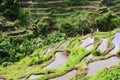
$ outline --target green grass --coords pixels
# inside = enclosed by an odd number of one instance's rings
[[[71,41],[68,45],[67,48],[70,49],[77,47],[74,45],[78,44],[79,45],[80,44],[79,39],[77,36],[76,38]]]

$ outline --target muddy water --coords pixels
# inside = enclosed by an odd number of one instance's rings
[[[87,38],[82,40],[82,44],[80,46],[84,47],[94,42],[94,38],[90,37]]]
[[[109,53],[112,54],[116,54],[117,52],[120,48],[120,33],[116,33],[114,36],[114,40],[113,38],[112,42],[115,46],[115,48]]]
[[[103,40],[102,38],[102,42],[97,49],[103,52],[105,51],[107,47],[107,43],[108,39],[104,38]]]
[[[117,57],[111,57],[111,58],[104,60],[97,61],[93,62],[88,65],[88,71],[87,76],[91,76],[95,73],[97,73],[95,72],[105,67],[116,64],[116,63],[120,62],[120,59]]]
[[[33,75],[35,74],[32,75],[27,79],[32,80],[38,78],[43,75]]]
[[[57,52],[55,55],[55,60],[46,67],[44,68],[56,68],[61,67],[64,63],[65,65],[66,60],[67,62],[67,57],[60,52]]]
[[[72,77],[76,75],[75,74],[78,72],[76,70],[72,70],[74,71],[71,71],[62,76],[51,79],[49,80],[67,80]]]

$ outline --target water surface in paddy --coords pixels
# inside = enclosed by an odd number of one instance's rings
[[[112,42],[115,46],[115,48],[109,53],[112,54],[116,54],[117,52],[120,48],[120,33],[116,33],[114,36],[114,40],[113,38]]]
[[[52,49],[53,48],[48,48],[44,51],[43,55],[45,55],[51,51]]]
[[[107,43],[108,39],[104,39],[106,38],[102,39],[102,43],[98,46],[97,50],[101,50],[103,53],[105,51],[107,47]],[[86,47],[86,50],[91,50],[94,46],[94,44],[89,45],[91,46]],[[91,54],[86,57],[88,58],[92,58],[94,56]]]
[[[87,45],[86,50],[91,50],[94,46],[94,44],[92,44],[88,46]]]
[[[103,37],[102,42],[97,49],[103,52],[105,51],[107,47],[107,43],[108,39],[104,38]]]
[[[55,55],[55,60],[52,62],[47,66],[44,68],[56,68],[60,67],[64,64],[66,63],[67,59],[67,57],[66,56],[61,53],[63,52],[57,52]]]
[[[60,45],[59,48],[60,49],[64,49],[70,41],[70,39],[67,40]]]
[[[88,64],[88,71],[87,76],[91,76],[95,73],[97,73],[95,72],[105,67],[116,64],[116,63],[120,62],[120,59],[117,57],[111,57],[111,58],[104,60],[96,61]]]
[[[51,79],[49,80],[67,80],[72,77],[76,75],[75,74],[78,72],[75,70],[73,70],[69,72],[64,75],[62,75],[62,76]]]
[[[87,38],[82,40],[82,42],[80,46],[85,47],[88,45],[92,43],[94,43],[94,38],[93,37],[89,37]]]

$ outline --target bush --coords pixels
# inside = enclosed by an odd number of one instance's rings
[[[36,49],[40,48],[42,44],[39,43],[42,42],[42,41],[40,37],[33,38],[29,38],[29,35],[28,37],[24,36],[26,37],[18,38],[11,38],[13,37],[9,38],[8,37],[7,43],[2,43],[4,44],[0,45],[0,50],[4,51],[3,52],[3,53],[7,53],[8,54],[4,57],[2,58],[8,57],[8,59],[7,60],[10,61],[14,62],[19,60],[30,54]],[[5,60],[6,62],[6,58]]]
[[[35,33],[37,35],[39,35],[40,34],[44,36],[47,36],[48,33],[49,35],[50,31],[51,33],[54,28],[55,21],[54,18],[50,17],[45,17],[41,19],[42,20],[38,22],[36,26],[35,24],[35,30],[36,28]]]
[[[61,32],[66,34],[68,36],[74,36],[76,33],[75,27],[69,22],[65,21],[63,21],[61,22],[59,27]]]
[[[96,21],[96,24],[100,30],[101,31],[110,31],[114,29],[119,26],[120,22],[120,18],[119,17],[115,15],[110,12],[111,13],[108,13],[98,17]],[[102,27],[101,28],[101,26],[102,26]]]
[[[38,64],[40,64],[44,61],[42,61],[42,57],[37,58],[39,57],[34,57],[32,58],[31,58],[27,65],[30,66]]]
[[[95,56],[100,56],[101,55],[101,51],[99,50],[95,50],[91,53]]]
[[[120,56],[120,50],[117,51],[118,56]]]
[[[10,62],[3,62],[2,65],[4,67],[5,67],[13,64]]]
[[[19,15],[19,5],[16,1],[15,3],[14,0],[3,0],[1,1],[0,2],[0,6],[1,4],[0,8],[0,12],[2,12],[7,19],[11,20],[15,21],[14,20],[18,19]]]
[[[51,44],[52,43],[56,43],[61,41],[65,39],[66,37],[66,35],[62,33],[58,32],[53,32],[52,34],[48,35],[48,36],[44,42],[42,43],[45,45]]]
[[[40,7],[42,7],[46,5],[46,4],[45,0],[38,0],[38,3]]]
[[[36,27],[37,29],[37,34],[47,35],[45,34],[50,31],[50,25],[49,27],[48,23],[44,22],[39,22]]]

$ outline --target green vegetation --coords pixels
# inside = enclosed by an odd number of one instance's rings
[[[65,74],[72,70],[76,70],[77,74],[72,78],[69,79],[72,80],[119,80],[120,70],[119,64],[114,66],[111,68],[105,68],[99,71],[94,75],[90,77],[86,76],[87,70],[87,66],[86,64],[93,60],[98,58],[105,57],[110,54],[104,54],[105,52],[109,52],[110,49],[114,47],[114,44],[112,44],[112,39],[114,38],[114,34],[120,31],[119,29],[115,29],[115,28],[119,28],[120,22],[119,10],[120,10],[119,4],[120,2],[119,0],[64,0],[60,0],[56,1],[52,0],[36,0],[32,1],[32,0],[28,1],[22,0],[23,1],[17,0],[1,0],[0,3],[0,59],[0,78],[4,76],[7,80],[12,79],[16,80],[21,77],[22,77],[27,80],[31,73],[38,74],[43,74],[42,76],[37,79],[38,80],[45,80],[60,76]],[[56,52],[62,52],[59,54],[61,54],[67,58],[67,62],[65,64],[58,68],[44,69],[43,68],[48,65],[53,61],[55,60],[55,56]],[[91,50],[87,50],[84,48],[80,46],[82,40],[90,36],[94,37],[94,41],[93,45],[94,45]],[[99,50],[97,50],[98,45],[102,42],[102,38],[108,38],[107,49],[103,52]],[[64,49],[60,49],[57,47],[59,47],[61,43],[66,42],[64,41],[68,42],[64,44]],[[92,58],[90,59],[86,57],[90,55],[88,54],[93,54],[93,59]],[[51,48],[50,53],[48,49],[48,53],[44,55],[43,53],[46,52],[48,48]],[[120,56],[120,51],[118,51],[116,55],[116,56]]]
[[[73,0],[75,1],[71,0],[63,0],[69,5],[84,5],[89,4],[89,0]]]
[[[3,13],[5,17],[11,20],[15,20],[19,18],[19,6],[16,1],[15,3],[14,0],[1,0],[0,3],[1,7],[0,5],[0,12],[2,12]]]
[[[38,0],[38,3],[40,7],[43,6],[47,5],[45,4],[47,3],[43,0]]]
[[[119,80],[120,78],[119,77],[120,73],[119,70],[120,72],[120,67],[119,66],[115,66],[115,67],[108,69],[106,68],[99,71],[91,78],[89,79],[92,80],[97,80],[95,79],[102,80],[111,80],[111,79],[115,80]]]
[[[101,54],[100,50],[96,50],[91,53],[95,56],[100,56]]]

